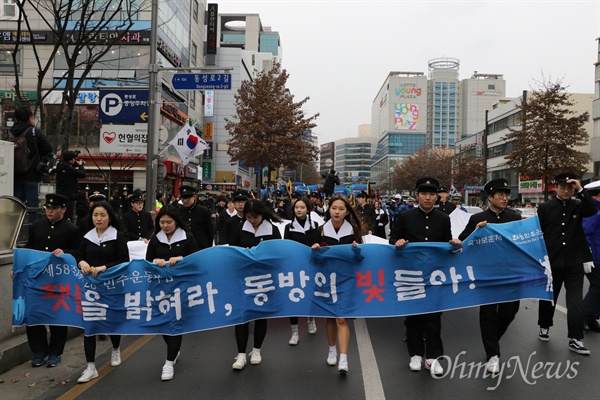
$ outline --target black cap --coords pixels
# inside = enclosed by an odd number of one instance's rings
[[[130,201],[131,203],[138,202],[142,202],[144,201],[142,195],[140,194],[134,194],[130,197]]]
[[[461,195],[457,193],[453,195],[452,195],[451,199],[454,200],[462,200],[462,195]]]
[[[294,191],[293,193],[292,191],[291,198],[293,198],[298,199],[302,197],[300,193],[296,191]]]
[[[67,206],[68,198],[62,195],[54,193],[50,193],[52,194],[46,194],[45,196],[46,202],[45,207],[65,207]]]
[[[69,161],[74,159],[77,158],[77,154],[73,151],[66,151],[61,154],[61,159],[65,161]]]
[[[99,191],[95,191],[88,196],[88,200],[91,201],[100,201],[107,200],[107,198],[105,194]]]
[[[444,193],[442,192],[448,193],[448,189],[444,187],[440,187],[438,190],[438,193]]]
[[[315,191],[314,191],[310,193],[310,197],[312,197],[316,198],[321,199],[321,196],[319,192]]]
[[[562,183],[566,183],[568,180],[573,179],[578,179],[578,178],[574,173],[566,172],[567,173],[562,173],[555,176],[555,181],[557,184]]]
[[[194,186],[184,185],[179,188],[179,194],[181,198],[188,198],[193,196],[197,194],[197,190]]]
[[[510,194],[510,189],[509,184],[507,179],[503,178],[497,178],[499,179],[495,179],[488,182],[484,185],[484,191],[489,195],[493,195],[494,193],[499,191],[504,192]]]
[[[437,193],[439,187],[439,183],[437,179],[430,177],[423,177],[419,179],[418,179],[416,183],[416,188],[417,192],[435,192]]]
[[[356,193],[356,198],[367,198],[368,196],[366,192],[364,191],[360,191],[357,195]]]
[[[249,199],[248,192],[244,190],[240,190],[238,191],[237,191],[232,194],[234,203],[235,202],[238,201],[248,201]]]

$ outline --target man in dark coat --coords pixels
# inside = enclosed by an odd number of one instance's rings
[[[147,244],[152,235],[154,230],[154,224],[151,214],[144,209],[144,200],[141,194],[134,194],[130,197],[131,203],[130,210],[124,213],[122,218],[124,230],[129,241],[130,240],[142,240]]]
[[[480,307],[479,323],[483,343],[487,358],[487,371],[493,374],[500,372],[500,366],[499,362],[500,352],[499,340],[506,331],[519,309],[519,300],[510,302],[484,305]],[[506,209],[510,196],[510,188],[506,179],[500,178],[485,183],[484,190],[488,197],[489,209],[471,216],[467,225],[458,238],[463,241],[477,228],[483,227],[490,223],[504,223],[522,220],[519,215]]]
[[[237,213],[229,218],[225,223],[222,230],[220,237],[220,245],[230,244],[234,233],[237,231],[238,227],[242,222],[244,216],[243,211],[245,204],[249,199],[247,191],[239,191],[233,193],[233,200],[235,209]]]
[[[438,191],[439,200],[437,201],[436,206],[437,209],[449,215],[454,211],[456,207],[448,198],[449,196],[448,189],[444,187],[440,187]]]
[[[26,248],[36,250],[50,252],[57,256],[67,253],[76,256],[76,252],[80,245],[82,238],[76,226],[64,218],[68,199],[64,196],[57,194],[46,194],[45,216],[35,221],[30,227],[28,240]],[[30,348],[34,355],[31,363],[33,367],[38,367],[44,364],[46,356],[48,356],[47,367],[55,367],[60,363],[62,354],[67,340],[68,328],[64,326],[49,326],[50,332],[50,338],[48,342],[46,327],[42,325],[25,327]]]
[[[326,198],[330,197],[333,195],[335,188],[336,185],[340,185],[340,180],[336,172],[332,167],[330,171],[324,176],[325,180],[325,182],[323,188],[324,193]]]
[[[589,355],[590,351],[583,345],[583,330],[582,299],[584,272],[583,264],[592,261],[592,255],[582,227],[582,218],[593,216],[598,211],[591,197],[581,185],[575,174],[569,173],[561,173],[555,177],[556,186],[556,197],[540,205],[538,211],[539,222],[544,235],[552,276],[554,302],[546,301],[540,301],[538,311],[539,339],[543,341],[549,341],[549,329],[553,324],[555,305],[563,285],[565,286],[566,296],[569,349],[579,354]]]
[[[75,203],[79,195],[79,188],[78,179],[82,179],[86,177],[85,168],[82,161],[77,158],[77,154],[73,151],[66,151],[61,156],[60,162],[56,167],[56,192],[68,198],[67,209],[64,217],[72,221],[75,207]]]
[[[214,231],[210,211],[206,208],[197,203],[197,189],[188,185],[184,185],[179,188],[179,193],[183,206],[179,207],[181,217],[186,224],[187,229],[191,232],[195,239],[200,250],[213,246]]]
[[[373,205],[367,203],[367,199],[368,195],[365,191],[362,191],[356,195],[356,200],[357,204],[355,208],[361,217],[363,222],[368,228],[368,233],[372,235],[375,230],[376,222],[376,214],[375,209]]]
[[[393,228],[390,236],[389,243],[401,248],[408,243],[423,242],[446,242],[458,247],[462,242],[458,239],[452,239],[450,217],[446,214],[434,208],[437,199],[438,181],[430,177],[423,177],[416,181],[416,190],[419,203],[417,207],[403,212],[398,216],[399,221]],[[443,375],[443,369],[438,360],[443,354],[443,346],[441,336],[441,312],[408,316],[405,320],[406,332],[406,339],[409,355],[412,357],[408,367],[413,371],[420,371],[425,357],[424,367],[430,370],[432,375]]]

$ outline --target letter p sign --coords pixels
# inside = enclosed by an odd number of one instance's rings
[[[123,103],[121,98],[118,94],[114,93],[109,93],[102,98],[100,105],[102,112],[108,116],[115,116],[117,115],[122,111]]]

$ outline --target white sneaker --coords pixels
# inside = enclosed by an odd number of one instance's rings
[[[335,366],[337,363],[337,352],[334,350],[330,350],[328,354],[327,360],[327,364],[330,366]]]
[[[499,357],[497,356],[493,356],[488,360],[486,368],[489,373],[496,374],[500,372],[499,361]]]
[[[425,365],[426,369],[430,370],[432,376],[435,375],[441,375],[445,372],[437,359],[427,359]]]
[[[113,349],[111,355],[111,366],[115,367],[120,365],[121,364],[120,349]]]
[[[299,343],[299,333],[297,332],[293,332],[291,337],[289,341],[289,345],[295,346],[296,345]]]
[[[165,381],[173,379],[174,375],[174,369],[173,365],[169,365],[166,361],[162,368],[161,381]]]
[[[348,373],[348,364],[347,360],[344,360],[340,359],[338,366],[338,371],[343,374]]]
[[[247,358],[245,354],[239,354],[235,357],[235,361],[236,360],[232,366],[233,369],[238,370],[242,370],[245,366],[247,362]]]
[[[94,367],[87,367],[83,372],[77,382],[80,383],[84,383],[88,382],[93,379],[97,378],[99,376],[96,368]]]
[[[316,323],[314,318],[309,318],[308,321],[308,333],[311,334],[316,334],[317,332],[317,328]]]
[[[262,362],[262,358],[260,352],[252,350],[250,354],[250,363],[253,365],[257,365],[261,363]]]
[[[411,371],[421,371],[422,365],[422,357],[417,355],[413,356],[412,355],[409,365],[409,367]]]

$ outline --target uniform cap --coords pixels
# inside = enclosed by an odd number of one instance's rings
[[[99,191],[95,191],[89,195],[88,198],[89,201],[98,201],[107,200],[107,199],[106,195]]]
[[[566,172],[567,173],[562,173],[555,176],[555,181],[557,184],[562,183],[566,183],[568,180],[573,179],[578,179],[578,178],[574,173]]]
[[[66,151],[61,154],[61,159],[65,161],[69,161],[74,159],[78,157],[74,151]]]
[[[356,198],[362,197],[363,198],[367,198],[368,196],[366,192],[364,191],[360,191],[357,195],[356,193]]]
[[[510,189],[509,184],[507,179],[503,178],[497,178],[499,179],[495,179],[488,182],[484,185],[484,190],[488,195],[492,195],[496,192],[499,191],[504,192],[510,194]]]
[[[600,190],[600,180],[592,182],[591,182],[585,185],[584,187],[585,189],[590,191],[595,190]]]
[[[46,194],[45,196],[46,202],[45,207],[66,207],[67,205],[68,198],[62,195],[54,193],[50,193],[52,194]]]
[[[135,194],[130,197],[130,202],[133,203],[138,202],[142,202],[144,201],[142,195],[140,194]]]
[[[416,183],[416,188],[417,192],[437,192],[439,187],[439,183],[436,178],[428,177],[423,177],[419,179],[418,179]]]
[[[248,192],[244,190],[240,190],[235,192],[234,192],[232,196],[233,196],[233,201],[248,201],[249,199]]]
[[[193,196],[197,194],[197,190],[195,187],[188,185],[184,185],[179,188],[180,196],[182,198],[188,198]]]
[[[310,193],[310,197],[312,197],[316,198],[321,199],[321,195],[318,192],[314,191]]]
[[[458,194],[453,194],[455,195],[452,195],[451,199],[454,200],[462,200],[462,195]]]
[[[412,197],[408,197],[407,201],[410,202],[415,202],[415,198]]]
[[[293,198],[298,199],[302,197],[300,193],[296,191],[292,192],[291,198]]]
[[[438,190],[438,193],[444,193],[442,192],[448,193],[448,189],[444,187],[440,187]]]

